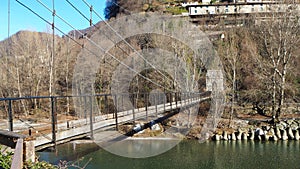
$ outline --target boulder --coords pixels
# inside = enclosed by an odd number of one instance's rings
[[[230,139],[231,141],[231,134],[229,134],[227,136],[229,141]]]
[[[282,140],[288,140],[287,131],[285,130],[283,130],[282,135]]]
[[[133,129],[135,131],[139,133],[140,135],[140,133],[144,133],[144,130],[142,130],[142,125],[140,124],[136,124]]]
[[[244,132],[242,134],[242,138],[243,140],[247,140],[248,138],[248,133]]]
[[[267,130],[262,131],[264,132],[264,137],[266,141],[269,141],[270,135],[269,135]]]
[[[238,139],[236,140],[241,140],[242,138],[242,132],[240,128],[239,127],[237,134],[236,138]]]
[[[228,140],[228,136],[227,131],[223,131],[223,140]]]
[[[161,126],[160,128],[159,124],[155,124],[151,126],[151,130],[153,130],[157,131],[161,130]]]
[[[221,138],[219,134],[215,134],[214,139],[214,140],[218,141],[222,139]]]
[[[294,135],[292,131],[291,127],[288,127],[287,129],[288,137],[291,137],[289,138],[294,139]]]
[[[299,131],[297,130],[295,130],[294,137],[295,135],[295,140],[299,140]]]
[[[255,133],[253,129],[250,129],[250,135],[249,139],[252,140],[254,140],[255,136]]]
[[[256,128],[255,133],[256,137],[257,135],[258,140],[262,140],[262,136],[264,136],[264,131],[260,128]]]
[[[280,130],[278,126],[277,125],[275,130],[277,131],[275,131],[276,135],[278,138],[279,139],[283,138],[282,137]]]
[[[234,142],[236,140],[236,136],[234,132],[231,134],[231,138]]]

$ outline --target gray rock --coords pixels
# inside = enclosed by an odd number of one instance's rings
[[[276,132],[275,130],[276,134],[277,138],[278,136],[278,139],[281,139],[282,137],[279,127],[276,126]]]
[[[282,139],[283,140],[287,140],[288,138],[286,130],[283,130]]]
[[[242,138],[242,132],[240,128],[239,127],[238,132],[237,137],[236,135],[237,140],[241,140]]]
[[[242,139],[244,140],[248,140],[248,133],[244,132],[242,134]]]
[[[295,140],[299,140],[300,136],[299,135],[299,131],[297,130],[295,130],[295,135],[294,133],[295,139]]]
[[[221,138],[219,134],[215,134],[215,137],[214,137],[216,141],[222,140],[221,139]]]
[[[291,127],[288,127],[287,132],[288,130],[288,136],[292,139],[294,139],[294,135],[292,131]]]
[[[255,133],[253,129],[250,130],[250,135],[249,139],[252,140],[254,140],[255,136]]]
[[[155,124],[151,126],[151,130],[153,130],[157,131],[161,130],[161,126],[160,128],[159,124]]]
[[[234,142],[236,140],[236,136],[234,132],[231,134],[231,137]]]
[[[224,140],[228,140],[228,136],[227,131],[223,131],[223,138]]]

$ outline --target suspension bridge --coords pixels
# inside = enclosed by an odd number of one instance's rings
[[[0,132],[0,143],[15,149],[16,156],[13,164],[23,161],[20,154],[24,154],[24,161],[30,160],[34,160],[35,156],[35,151],[67,142],[76,139],[84,138],[88,137],[95,140],[98,144],[103,146],[112,141],[123,139],[132,136],[136,133],[163,121],[180,113],[180,127],[176,126],[177,130],[190,128],[195,120],[195,115],[190,111],[194,107],[197,111],[200,103],[211,99],[211,92],[206,92],[202,93],[168,93],[167,95],[155,94],[151,96],[157,104],[153,105],[148,104],[144,107],[137,108],[135,107],[129,110],[116,107],[111,113],[105,114],[94,110],[94,104],[97,104],[97,98],[118,97],[117,95],[112,95],[108,94],[88,96],[72,96],[84,100],[82,109],[84,114],[75,119],[59,119],[58,117],[62,115],[62,112],[58,112],[56,107],[60,100],[68,97],[37,97],[15,98],[10,98],[0,99],[1,102],[6,102],[8,106],[8,120],[2,120]],[[14,117],[13,110],[14,103],[24,99],[36,99],[49,100],[51,109],[51,120],[42,121],[31,119],[25,119]],[[134,124],[139,121],[146,123],[139,128],[132,128],[130,132],[120,134],[118,130],[121,125],[126,123],[130,123]],[[103,104],[97,105],[98,108],[107,106],[107,100]],[[117,133],[106,132],[114,129]],[[121,100],[124,95],[120,94]],[[155,101],[162,99],[162,102]],[[143,94],[148,98],[147,94]]]
[[[86,16],[72,1],[66,0],[67,4],[83,17],[89,24],[89,31],[79,31],[55,9],[54,0],[51,7],[39,0],[34,1],[52,15],[52,20],[47,19],[27,3],[17,0],[17,4],[23,7],[52,28],[52,49],[49,61],[49,88],[50,96],[41,96],[13,97],[0,98],[1,109],[4,114],[1,120],[0,127],[0,143],[8,146],[15,147],[17,152],[22,152],[23,147],[26,160],[30,159],[34,161],[34,151],[81,138],[88,137],[95,140],[105,142],[115,139],[116,135],[107,135],[104,131],[112,130],[122,132],[119,127],[127,123],[133,124],[132,130],[121,135],[131,136],[144,129],[176,115],[176,126],[171,126],[176,129],[183,128],[188,129],[192,124],[198,111],[199,105],[203,101],[211,100],[211,108],[202,133],[211,131],[216,125],[215,119],[219,117],[222,111],[222,104],[224,100],[224,92],[222,66],[206,34],[202,32],[186,18],[156,15],[139,15],[133,14],[129,11],[130,15],[116,20],[108,21],[102,18],[86,0],[82,0],[90,12],[90,17]],[[54,89],[56,48],[60,48],[56,42],[56,30],[68,41],[78,45],[81,49],[74,64],[74,73],[65,79],[72,79],[72,96],[56,96]],[[72,33],[66,33],[55,23],[56,19],[73,29]],[[103,24],[94,24],[92,16],[96,15],[101,20]],[[12,55],[11,48],[12,43],[8,36],[8,56]],[[136,128],[135,124],[141,120],[145,125]],[[10,24],[10,1],[9,0],[8,20]],[[199,85],[200,81],[205,81],[207,85]],[[107,86],[96,88],[103,84]],[[96,84],[99,80],[103,83]],[[16,157],[17,161],[23,161]],[[8,68],[7,74],[11,73]],[[139,91],[142,85],[143,90]]]
[[[154,99],[166,99],[162,102],[155,105],[150,105],[145,107],[135,108],[128,110],[117,108],[112,109],[110,113],[106,114],[93,110],[93,104],[97,104],[97,98],[117,97],[117,95],[113,96],[109,94],[86,96],[74,96],[72,97],[82,98],[84,101],[82,108],[85,113],[80,117],[79,115],[76,120],[68,119],[57,119],[64,114],[61,112],[57,112],[56,106],[59,101],[68,97],[38,97],[12,98],[0,99],[1,102],[7,102],[8,108],[8,118],[6,123],[2,123],[1,128],[3,130],[7,130],[27,135],[29,137],[34,137],[34,144],[37,149],[40,149],[69,141],[78,138],[82,138],[88,136],[93,139],[94,132],[98,130],[102,131],[111,129],[118,130],[118,126],[127,123],[134,123],[140,120],[149,121],[154,121],[163,117],[170,118],[169,112],[172,115],[196,105],[202,102],[210,99],[210,92],[206,92],[204,93],[184,93],[180,94],[174,93],[169,93],[167,97],[162,98],[163,95],[159,94],[155,94]],[[51,119],[48,123],[35,121],[29,118],[25,119],[13,117],[13,108],[14,102],[17,102],[23,99],[31,99],[50,100],[51,104]],[[96,106],[98,107],[107,107],[107,100],[102,104]],[[121,97],[125,95],[120,95]]]
[[[214,83],[215,87],[201,93],[197,92],[193,92],[177,93],[173,92],[159,93],[134,93],[130,94],[126,93],[110,94],[83,95],[79,96],[43,96],[29,97],[7,98],[0,98],[0,103],[7,109],[7,116],[1,119],[0,130],[13,132],[17,134],[21,134],[25,138],[31,138],[28,140],[34,140],[34,147],[38,150],[70,141],[75,139],[87,137],[94,138],[94,132],[109,130],[119,130],[119,126],[126,123],[130,123],[134,124],[137,121],[151,122],[151,125],[143,127],[150,127],[181,112],[186,115],[182,117],[180,126],[190,127],[195,119],[195,114],[188,110],[194,107],[199,108],[199,103],[216,98],[211,96],[214,93],[220,95],[216,86],[216,82],[220,82],[218,77],[215,77],[215,73],[209,72],[207,78],[207,84]],[[43,103],[47,107],[39,107],[39,109],[48,109],[49,113],[40,118],[35,115],[30,113],[26,116],[14,113],[14,111],[22,101]],[[62,111],[61,107],[65,107],[68,100],[71,107],[75,107],[76,112],[74,114]],[[3,144],[11,146],[14,140],[1,139]],[[131,98],[132,105],[128,106],[127,98]],[[137,132],[133,130],[126,135],[131,136]],[[0,134],[0,137],[5,138],[6,134]],[[213,113],[218,113],[215,109]],[[135,104],[140,103],[140,106]]]

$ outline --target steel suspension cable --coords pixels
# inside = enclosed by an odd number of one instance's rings
[[[90,39],[86,37],[87,40],[97,47],[103,52],[108,54],[108,55],[114,59],[122,65],[129,69],[131,71],[135,73],[142,78],[154,84],[159,87],[163,88],[165,87],[144,76],[140,73],[123,62],[121,61],[113,55],[111,53],[107,53],[103,48]],[[86,50],[97,57],[99,57],[97,54],[85,47],[76,40],[67,34],[65,33],[60,29],[54,25],[54,28],[60,32],[62,34],[66,36]],[[32,9],[18,0],[16,0],[19,4],[34,14],[38,17],[45,22],[50,25],[52,25],[52,23],[51,23],[44,18]],[[75,29],[77,32],[84,36],[85,35],[81,32]],[[173,90],[167,89],[168,91],[172,91]],[[54,12],[49,8],[52,13]],[[67,24],[70,26],[71,26],[71,24]],[[58,18],[57,12],[56,15]],[[59,18],[61,18],[60,16]]]
[[[92,10],[96,15],[98,17],[115,33],[121,40],[122,41],[127,45],[141,58],[154,69],[158,71],[159,75],[160,74],[165,78],[166,78],[172,82],[172,79],[171,79],[164,74],[151,63],[135,49],[128,41],[125,41],[127,40],[111,26],[106,20],[102,17],[93,9]],[[86,2],[86,0],[82,0],[87,6],[88,7],[90,8],[91,5]],[[72,7],[74,6],[72,3]],[[69,3],[69,0],[65,0],[68,1]],[[78,10],[77,8],[76,10]]]
[[[90,5],[85,1],[83,1],[89,8],[92,12],[93,12],[102,20],[106,22],[115,33],[117,33],[122,40],[123,41],[130,46],[131,50],[132,49],[148,63],[149,63],[146,59],[137,52],[132,45],[131,45],[117,32],[104,20],[103,19],[97,12],[93,10],[92,6]],[[97,26],[91,22],[91,20],[87,17],[72,3],[68,0],[66,0],[71,7],[73,8],[84,18],[91,24],[97,28]],[[162,73],[157,69],[150,63],[155,70],[157,71],[166,78],[167,78],[172,81],[171,79]],[[89,41],[95,45],[96,46],[101,48],[100,46],[90,39],[91,38],[86,37],[88,41]],[[121,60],[118,59],[110,53],[108,53],[108,54],[120,63],[121,63]],[[85,35],[81,32],[77,30],[73,27],[71,27],[75,30],[80,34],[83,36]],[[137,73],[140,76],[145,79],[145,76],[141,75],[139,72],[135,71],[133,72]],[[129,54],[124,50],[118,46],[119,48],[129,56]],[[112,38],[110,38],[106,35],[109,39],[110,40],[114,43],[116,43],[110,39]],[[164,88],[166,88],[161,85],[158,86]],[[104,52],[107,53],[103,48],[102,49]],[[172,91],[172,89],[168,89],[168,91]],[[152,81],[152,80],[150,82],[154,83]],[[129,67],[127,66],[126,66],[127,68]],[[70,25],[69,23],[68,25]]]

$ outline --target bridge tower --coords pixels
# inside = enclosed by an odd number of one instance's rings
[[[206,76],[206,90],[209,91],[222,91],[224,90],[223,79],[224,81],[223,77],[223,74],[221,70],[208,70]]]

